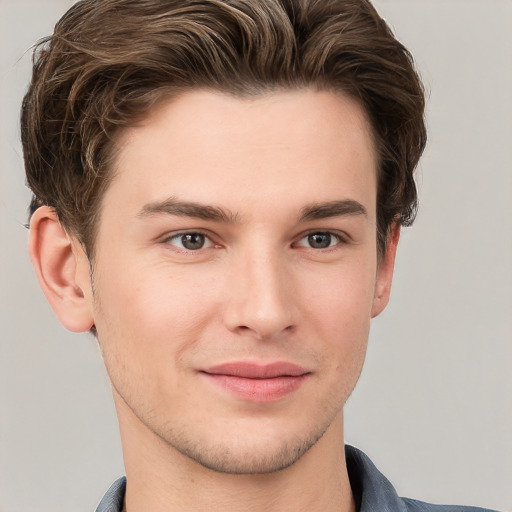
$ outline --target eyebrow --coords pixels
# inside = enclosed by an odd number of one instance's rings
[[[180,201],[173,196],[163,201],[146,204],[139,213],[137,217],[146,217],[158,214],[165,214],[177,216],[199,218],[197,219],[216,221],[216,222],[233,223],[237,221],[237,215],[229,211],[216,206],[206,205],[194,202]]]
[[[231,223],[235,223],[238,219],[238,214],[232,212],[216,206],[206,205],[199,203],[179,200],[174,197],[171,197],[165,200],[146,204],[139,212],[138,217],[142,218],[159,214],[163,214],[186,217],[190,217],[218,222]],[[331,217],[361,215],[368,217],[366,208],[360,203],[351,199],[347,199],[320,203],[315,203],[302,208],[299,220],[301,222],[313,221]]]
[[[346,216],[361,215],[368,217],[367,209],[360,203],[351,199],[344,199],[346,200],[333,201],[322,203],[315,203],[302,209],[300,219],[301,222],[317,220],[331,217]]]

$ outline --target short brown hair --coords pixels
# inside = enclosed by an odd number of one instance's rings
[[[22,138],[28,183],[33,192],[32,211],[43,203],[54,208],[62,224],[80,240],[91,258],[102,196],[108,184],[117,132],[139,120],[162,97],[193,88],[207,88],[239,95],[252,95],[279,89],[310,87],[340,91],[356,99],[364,108],[372,124],[379,158],[377,212],[379,253],[385,251],[388,228],[398,217],[404,226],[413,222],[418,197],[412,174],[427,141],[424,120],[424,92],[411,57],[368,0],[83,0],[72,7],[57,24],[53,35],[40,42],[34,53],[33,77],[22,107]]]

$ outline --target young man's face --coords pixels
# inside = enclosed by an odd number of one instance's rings
[[[218,471],[241,473],[267,472],[291,465],[324,434],[342,425],[342,408],[361,372],[371,317],[379,313],[388,299],[395,242],[378,266],[376,242],[376,156],[368,122],[361,108],[352,100],[326,92],[301,91],[276,93],[251,99],[239,99],[218,93],[195,91],[160,105],[146,121],[122,134],[114,178],[103,199],[91,288],[85,259],[79,271],[112,384],[122,427],[142,442],[154,442]]]

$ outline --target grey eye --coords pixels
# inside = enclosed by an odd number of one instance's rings
[[[314,231],[305,235],[297,242],[296,246],[301,247],[320,250],[334,247],[344,242],[341,235],[330,231]]]
[[[317,249],[322,249],[330,247],[332,243],[332,238],[333,238],[331,233],[325,233],[319,232],[317,233],[312,233],[307,236],[307,240],[310,247]]]
[[[204,247],[206,239],[205,235],[198,233],[187,233],[180,236],[180,240],[181,244],[185,249],[190,250],[198,250]]]
[[[191,231],[187,232],[180,232],[168,237],[164,242],[177,248],[183,252],[190,251],[190,252],[197,251],[214,247],[215,245],[209,237],[208,235],[199,231]]]

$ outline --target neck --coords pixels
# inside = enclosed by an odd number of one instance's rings
[[[126,512],[191,512],[207,510],[211,512],[254,512],[264,510],[268,512],[281,512],[293,510],[297,512],[355,512],[355,504],[351,491],[345,460],[343,437],[343,421],[341,412],[336,418],[319,441],[297,461],[288,468],[268,474],[240,475],[221,473],[208,469],[178,452],[133,418],[127,421],[126,415],[134,415],[129,411],[121,411],[117,403],[120,422],[127,481],[125,504]]]

